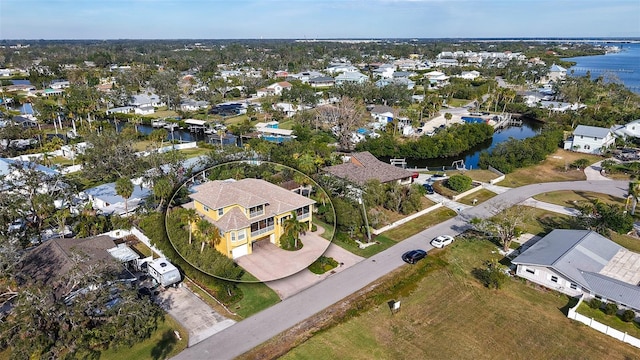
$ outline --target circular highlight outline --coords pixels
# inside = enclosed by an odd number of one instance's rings
[[[333,214],[333,230],[331,238],[328,242],[327,247],[310,263],[295,272],[275,279],[271,279],[263,281],[259,280],[254,281],[250,280],[232,279],[211,273],[194,264],[178,250],[171,237],[168,227],[169,206],[165,211],[165,232],[171,246],[178,255],[183,260],[192,267],[204,274],[211,276],[220,280],[238,283],[266,283],[283,279],[299,273],[307,268],[324,254],[332,243],[336,234],[337,222],[335,208],[331,199],[327,191],[312,178],[300,171],[290,166],[271,161],[257,160],[261,164],[269,164],[273,166],[278,166],[289,169],[310,179],[315,186],[326,194]],[[173,203],[175,196],[179,193],[180,189],[186,185],[190,181],[192,181],[203,174],[206,178],[206,172],[211,169],[232,164],[237,164],[254,165],[249,163],[256,160],[236,160],[219,163],[199,171],[184,181],[170,197],[169,204]],[[253,276],[255,276],[245,269],[242,269]],[[234,261],[237,267],[239,265]]]

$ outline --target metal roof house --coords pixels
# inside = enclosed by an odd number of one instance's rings
[[[558,229],[553,231],[523,252],[511,262],[517,266],[516,275],[551,289],[573,296],[583,295],[587,298],[595,297],[607,301],[614,302],[624,307],[640,312],[640,254],[632,252],[595,232],[588,230],[572,230]]]
[[[596,154],[601,154],[615,143],[615,138],[611,130],[607,128],[588,126],[582,125],[578,125],[573,132],[573,136],[566,140],[564,144],[564,150],[572,150],[578,152]]]

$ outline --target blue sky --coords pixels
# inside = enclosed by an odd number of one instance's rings
[[[188,39],[293,38],[297,39],[332,38],[353,38],[532,37],[640,37],[640,0],[384,0],[0,0],[0,39]]]

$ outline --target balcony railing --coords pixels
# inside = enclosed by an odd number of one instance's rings
[[[251,232],[251,237],[255,237],[271,231],[274,230],[275,226],[273,225],[260,229]]]
[[[304,213],[302,214],[297,216],[297,219],[300,220],[306,219],[310,217],[310,213]]]
[[[260,210],[258,211],[254,211],[250,212],[250,218],[251,218],[262,215],[264,214],[264,210]]]

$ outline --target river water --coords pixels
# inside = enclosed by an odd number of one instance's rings
[[[604,45],[614,45],[620,47],[621,51],[617,53],[609,53],[604,55],[586,56],[562,59],[568,61],[576,62],[576,65],[568,69],[568,76],[585,76],[588,70],[591,74],[591,79],[594,79],[602,75],[606,81],[607,78],[617,78],[629,89],[634,92],[640,94],[640,43],[616,43],[614,44],[601,44]]]
[[[540,132],[543,124],[539,122],[530,120],[523,119],[523,126],[514,126],[496,131],[491,139],[457,156],[452,157],[428,159],[406,159],[407,163],[407,168],[432,168],[451,167],[455,161],[464,160],[466,169],[477,169],[481,151],[491,150],[496,145],[511,138],[519,140],[535,136]],[[390,158],[382,158],[381,161],[389,162]]]

